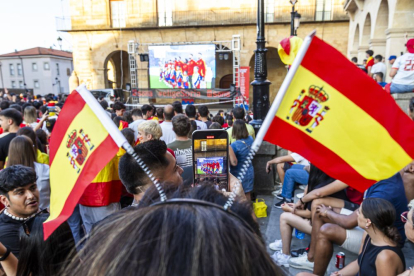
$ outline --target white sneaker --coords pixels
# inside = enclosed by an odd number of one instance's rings
[[[294,258],[290,258],[288,261],[289,265],[292,267],[299,269],[304,269],[308,270],[313,271],[314,265],[314,263],[309,261],[307,257],[307,254],[303,254],[302,256]]]
[[[303,198],[304,194],[305,193],[300,193],[295,196],[299,199]]]
[[[276,196],[281,195],[282,191],[282,188],[279,189],[272,192],[272,195]]]
[[[272,250],[276,251],[277,250],[281,250],[282,248],[282,240],[275,240],[275,242],[269,244],[269,248]]]
[[[291,257],[291,256],[283,254],[281,251],[277,251],[272,255],[272,259],[276,262],[276,264],[280,266],[289,267],[289,262],[288,262]]]
[[[306,186],[307,185],[299,185],[298,188],[302,190],[305,190]]]

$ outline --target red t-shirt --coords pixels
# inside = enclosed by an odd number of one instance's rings
[[[227,123],[224,123],[222,126],[222,128],[228,128],[229,127]]]
[[[363,200],[363,193],[362,193],[351,187],[348,187],[346,191],[347,196],[350,201],[359,205],[360,205]]]
[[[191,76],[193,75],[193,69],[195,65],[196,67],[196,62],[194,60],[190,60],[187,65],[188,67],[188,75]]]
[[[366,66],[367,71],[368,69],[368,67],[372,67],[374,64],[374,59],[371,57],[370,57],[367,62],[365,68]]]

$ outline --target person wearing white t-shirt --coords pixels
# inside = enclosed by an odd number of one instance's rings
[[[375,78],[374,74],[380,72],[384,75],[382,76],[386,76],[387,67],[386,67],[385,63],[382,62],[383,58],[381,55],[376,55],[374,59],[374,65],[372,67],[371,72],[374,78]]]
[[[166,105],[164,109],[163,114],[164,121],[160,125],[160,126],[162,130],[162,135],[160,139],[161,140],[162,140],[167,144],[168,144],[172,142],[176,139],[176,135],[174,131],[173,130],[172,118],[174,117],[174,109],[172,105]]]
[[[395,93],[414,92],[414,39],[409,39],[406,44],[408,53],[405,54],[397,58],[391,69],[390,75],[393,79],[390,88],[390,93]]]

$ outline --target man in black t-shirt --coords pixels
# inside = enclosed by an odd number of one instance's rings
[[[16,137],[16,132],[18,131],[23,120],[22,116],[20,112],[12,108],[8,108],[0,112],[0,124],[3,129],[4,133],[0,137],[0,169],[4,168],[6,158],[8,155],[8,151],[11,140]]]
[[[19,255],[20,245],[19,232],[22,225],[26,220],[38,212],[39,206],[39,192],[36,183],[36,172],[31,168],[19,165],[15,165],[0,171],[0,201],[6,207],[0,214],[0,242],[12,252],[17,258]]]

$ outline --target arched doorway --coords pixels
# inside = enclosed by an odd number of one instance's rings
[[[369,13],[368,13],[365,20],[363,30],[361,42],[362,47],[363,46],[368,46],[371,38],[371,17]]]
[[[226,89],[230,88],[230,86],[233,82],[233,74],[229,74],[224,76],[220,79],[219,88]]]
[[[374,32],[374,38],[379,39],[386,39],[386,36],[385,31],[388,27],[389,23],[389,12],[388,1],[386,0],[382,0],[378,11],[375,27]]]
[[[277,48],[269,47],[266,57],[267,61],[268,76],[267,78],[271,83],[269,90],[269,96],[270,104],[272,104],[287,73],[286,65],[281,61],[277,51]],[[250,65],[250,80],[253,81],[254,79],[254,63],[255,59],[254,54],[250,60],[249,67]],[[253,89],[250,85],[250,100],[249,98],[250,103],[253,103]]]
[[[130,82],[129,60],[129,56],[127,52],[119,50],[120,51],[115,51],[110,54],[105,60],[104,65],[104,76],[105,88],[121,88],[126,89],[126,83]]]

